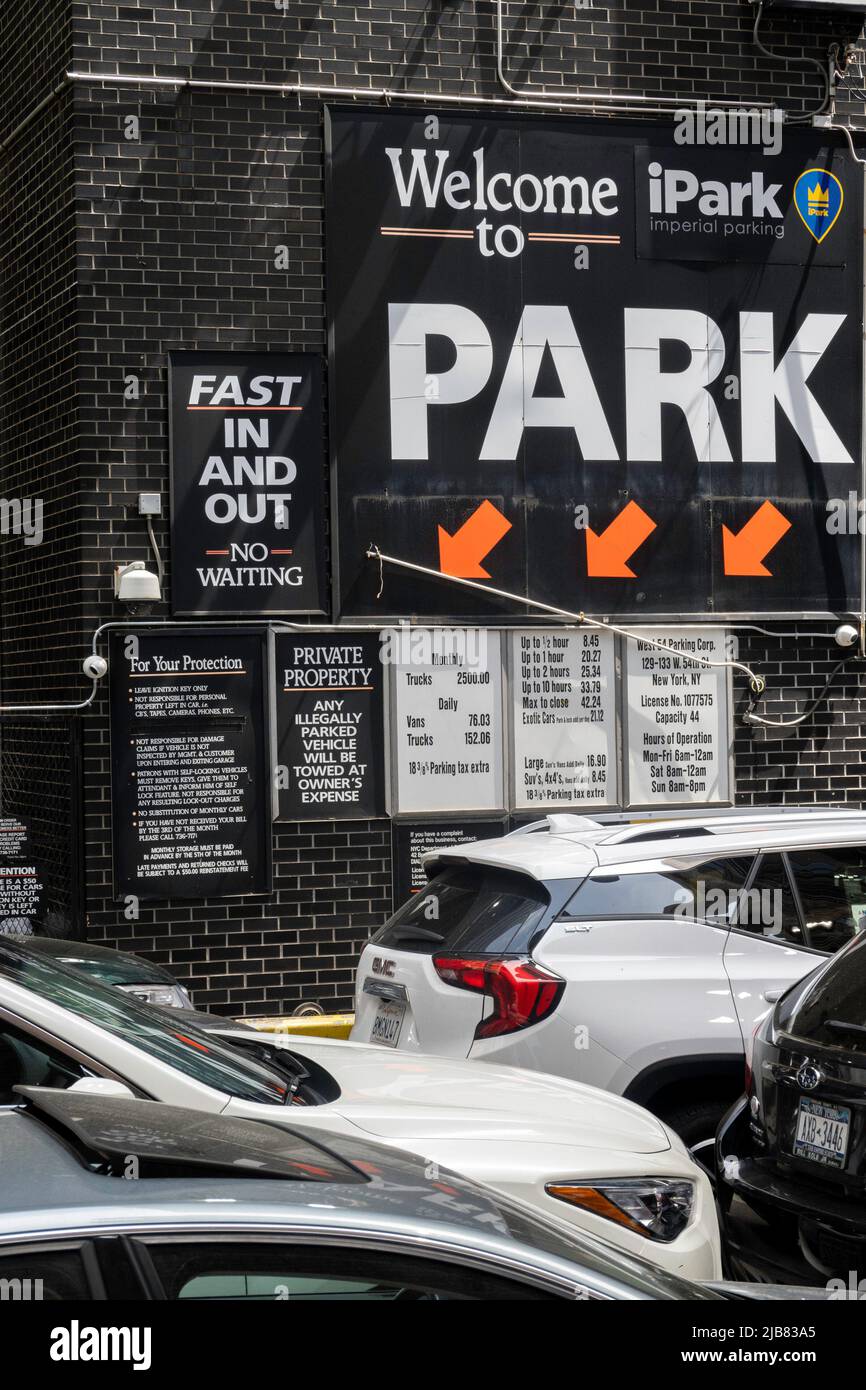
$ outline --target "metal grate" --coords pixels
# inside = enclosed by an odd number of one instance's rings
[[[23,718],[0,715],[0,816],[18,818],[28,828],[27,860],[35,863],[44,888],[39,919],[31,925],[41,934],[66,938],[80,938],[84,936],[82,836],[81,725],[77,718]]]

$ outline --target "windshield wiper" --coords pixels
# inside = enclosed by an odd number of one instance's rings
[[[398,940],[410,940],[429,941],[441,944],[446,939],[443,935],[432,930],[417,926],[408,925],[393,928],[390,935]]]
[[[853,1032],[866,1034],[866,1026],[858,1024],[845,1022],[846,1021],[835,1019],[828,1019],[824,1025],[828,1028],[836,1031]]]

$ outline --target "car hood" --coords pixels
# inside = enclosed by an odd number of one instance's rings
[[[392,1053],[382,1048],[331,1040],[304,1041],[297,1048],[292,1040],[291,1051],[300,1058],[309,1057],[332,1074],[342,1092],[332,1109],[364,1132],[387,1139],[483,1139],[560,1144],[600,1150],[656,1153],[670,1149],[667,1133],[657,1119],[636,1105],[600,1090],[545,1074],[419,1054]]]

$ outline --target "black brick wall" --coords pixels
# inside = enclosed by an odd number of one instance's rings
[[[322,100],[255,94],[77,84],[66,89],[3,155],[0,475],[5,496],[40,494],[46,501],[46,544],[26,550],[12,538],[0,539],[3,681],[6,700],[81,697],[80,660],[96,623],[118,618],[110,593],[113,564],[148,555],[146,535],[135,510],[139,490],[167,491],[165,356],[169,348],[211,346],[325,351],[322,209]],[[75,71],[390,88],[490,98],[502,95],[495,76],[495,5],[486,0],[290,1],[220,0],[194,5],[71,0],[7,0],[0,8],[0,141],[70,67]],[[91,936],[169,962],[202,1004],[223,1012],[284,1012],[311,998],[329,1007],[348,1004],[354,959],[390,902],[390,834],[387,822],[276,827],[274,897],[144,906],[134,922],[111,900],[107,711],[104,691],[84,719],[88,928]],[[675,97],[770,99],[793,109],[818,105],[822,84],[805,58],[823,57],[831,40],[856,37],[825,16],[776,12],[762,34],[780,59],[766,60],[751,44],[752,5],[675,0],[612,6],[506,4],[508,74],[519,88]],[[793,737],[737,728],[737,796],[746,801],[863,802],[863,713],[857,668],[842,672],[827,701]],[[769,680],[768,717],[788,716],[819,691],[839,656],[827,627],[766,625],[776,636],[744,632],[741,651]],[[290,247],[289,270],[274,269],[275,250]],[[129,116],[140,121],[140,140],[124,138]],[[124,399],[128,377],[139,379],[138,399]],[[863,103],[841,104],[862,122]],[[157,531],[165,558],[169,541],[164,524]]]

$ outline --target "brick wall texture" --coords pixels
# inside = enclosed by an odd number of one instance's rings
[[[166,354],[172,348],[211,347],[325,351],[322,97],[67,82],[20,134],[14,127],[71,72],[244,82],[292,82],[417,92],[497,98],[495,4],[487,0],[277,0],[217,0],[196,4],[112,3],[108,0],[5,0],[0,15],[0,207],[0,487],[3,495],[44,498],[46,541],[39,548],[0,538],[0,636],[4,701],[67,701],[87,694],[79,666],[95,625],[119,617],[110,592],[113,564],[150,554],[135,502],[143,489],[168,493]],[[275,891],[268,901],[232,899],[145,906],[133,922],[112,899],[107,698],[104,690],[83,716],[87,927],[90,937],[166,962],[190,985],[200,1006],[227,1013],[289,1012],[306,1000],[337,1008],[350,1003],[353,965],[364,940],[389,911],[391,874],[389,823],[310,824],[275,827]],[[795,111],[818,106],[823,88],[813,60],[858,36],[850,19],[773,8],[762,33],[778,59],[762,56],[750,41],[754,6],[742,0],[653,0],[625,5],[526,4],[504,3],[507,74],[520,90],[718,99],[769,100]],[[737,797],[744,802],[864,802],[864,710],[858,666],[840,671],[828,698],[792,736],[738,727],[735,749]],[[743,656],[769,677],[769,717],[798,713],[821,689],[840,656],[828,625],[765,624],[741,634]],[[839,110],[863,124],[863,99],[841,98]],[[275,247],[290,247],[289,269],[275,269]],[[167,558],[168,534],[160,523],[157,538]]]

